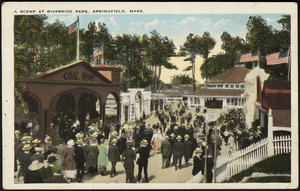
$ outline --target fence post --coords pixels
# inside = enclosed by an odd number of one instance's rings
[[[267,149],[268,157],[272,156],[273,155],[274,155],[273,137],[273,122],[272,109],[269,109],[268,116],[268,144]]]

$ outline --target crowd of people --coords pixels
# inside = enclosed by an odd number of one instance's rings
[[[203,117],[196,114],[192,123],[192,115],[186,112],[185,106],[178,105],[178,109],[174,110],[168,108],[156,113],[156,117],[159,119],[160,123],[152,124],[146,124],[145,120],[141,120],[136,123],[130,128],[112,128],[108,134],[104,132],[104,128],[100,129],[96,127],[89,126],[87,132],[78,131],[76,127],[78,124],[75,122],[73,126],[75,130],[71,131],[75,133],[66,141],[58,137],[59,132],[56,127],[51,124],[50,127],[55,133],[47,134],[43,144],[37,139],[27,134],[21,136],[18,130],[15,131],[15,166],[16,178],[24,177],[24,183],[54,183],[83,182],[84,176],[107,175],[109,170],[111,179],[117,175],[116,164],[122,161],[126,174],[126,183],[142,182],[142,172],[144,172],[144,182],[149,182],[148,171],[148,160],[150,156],[150,152],[155,155],[160,154],[162,159],[160,168],[164,169],[174,167],[176,171],[190,164],[192,158],[193,169],[191,173],[194,177],[199,174],[206,174],[206,182],[212,182],[212,172],[214,164],[214,143],[216,142],[219,155],[222,142],[221,137],[214,133],[214,128],[211,126],[205,127]],[[207,138],[195,136],[198,132],[202,133],[207,131]],[[137,180],[134,179],[134,169],[137,164],[138,171]],[[109,161],[111,164],[111,170],[107,169]]]

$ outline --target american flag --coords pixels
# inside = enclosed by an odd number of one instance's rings
[[[68,33],[69,35],[74,32],[76,32],[77,28],[77,22],[79,21],[76,21],[68,27]]]
[[[273,65],[284,64],[288,64],[288,50],[285,50],[285,51],[274,53],[266,56],[267,64],[268,65]]]
[[[96,56],[102,55],[102,46],[100,46],[100,47],[95,49],[93,52],[93,58],[98,57]]]
[[[245,54],[241,55],[240,59],[239,60],[240,63],[249,62],[259,61],[258,60],[258,50],[247,54]]]

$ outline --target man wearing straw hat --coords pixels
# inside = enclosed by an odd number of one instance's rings
[[[39,162],[38,160],[34,160],[28,167],[28,170],[26,175],[24,179],[24,183],[43,183],[43,176],[41,172],[40,172],[41,170],[44,166],[44,164]]]
[[[182,138],[179,134],[176,138],[177,141],[174,143],[173,148],[173,161],[175,166],[175,170],[177,170],[177,162],[179,162],[179,169],[181,169],[182,158],[183,156],[184,150],[184,146],[182,142],[181,143],[182,139]]]
[[[189,140],[189,136],[187,133],[184,137],[184,144],[183,142],[184,148],[184,152],[185,166],[187,166],[191,155],[190,151],[191,153],[191,142]]]
[[[126,142],[127,147],[124,151],[122,157],[123,161],[124,161],[123,165],[125,169],[126,175],[126,183],[132,183],[134,179],[134,162],[136,155],[132,148],[133,147],[133,143],[131,141],[127,141],[129,142]]]
[[[150,155],[150,150],[148,146],[148,141],[145,139],[143,139],[140,144],[140,148],[137,151],[137,163],[139,167],[138,174],[138,184],[141,180],[141,175],[143,167],[144,169],[145,182],[148,183],[148,175],[147,171],[148,165],[148,159]]]
[[[83,142],[82,139],[78,139],[76,142],[75,147],[75,159],[77,171],[77,181],[80,182],[82,181],[84,171],[85,157],[84,151],[82,147]]]
[[[25,180],[28,170],[28,166],[29,166],[31,161],[30,160],[30,155],[29,151],[31,148],[30,144],[25,144],[22,149],[24,151],[19,155],[19,159],[21,167],[20,171],[24,178],[24,180]],[[20,174],[20,172],[18,177],[19,179]]]
[[[120,153],[118,147],[116,145],[117,141],[116,139],[112,139],[111,142],[110,146],[109,144],[108,155],[108,159],[111,163],[111,172],[110,176],[111,178],[115,176],[116,174],[116,164],[119,160],[120,162]]]

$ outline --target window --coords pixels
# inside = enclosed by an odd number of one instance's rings
[[[234,88],[234,85],[230,85],[230,88]]]
[[[242,84],[241,83],[240,88],[244,88],[246,87]]]
[[[223,85],[217,85],[218,88],[223,88]]]
[[[227,101],[227,105],[230,105],[230,98],[228,98]]]
[[[225,88],[229,88],[229,85],[227,84],[226,83]]]
[[[235,87],[238,88],[239,88],[239,84],[236,84]]]
[[[193,98],[190,98],[190,101],[192,105],[193,103]]]

